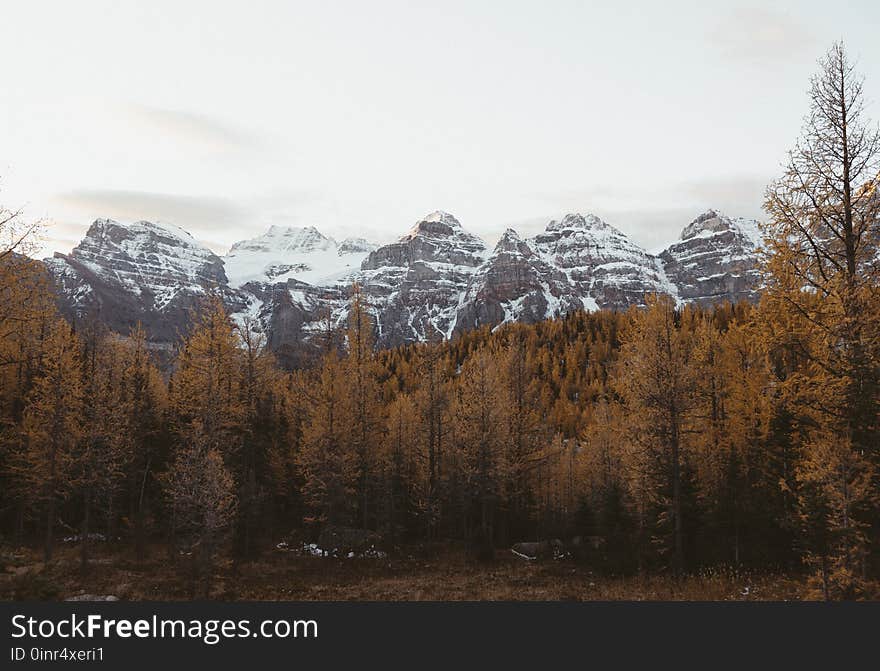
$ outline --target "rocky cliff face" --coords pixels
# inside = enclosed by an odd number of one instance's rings
[[[74,319],[96,318],[115,331],[126,334],[139,322],[156,342],[173,342],[182,324],[188,323],[189,313],[208,290],[220,290],[232,310],[242,309],[244,299],[228,287],[223,261],[180,228],[143,221],[124,225],[109,219],[99,219],[94,222],[79,245],[69,255],[57,254],[45,263],[58,283],[62,312]]]
[[[527,241],[522,240],[513,229],[507,229],[488,258],[477,270],[461,300],[456,316],[455,331],[460,332],[488,324],[492,325],[510,321],[533,322],[582,307],[582,301],[560,291],[560,286],[565,284],[566,276],[564,272],[544,260]]]
[[[495,324],[510,321],[532,322],[561,315],[573,310],[620,309],[644,303],[645,294],[659,292],[676,294],[675,286],[670,285],[658,260],[627,239],[624,234],[593,215],[570,214],[558,221],[550,221],[543,233],[522,241],[512,229],[506,232],[490,257],[477,271],[459,309],[456,330],[465,330],[484,324]]]
[[[361,272],[356,277],[376,316],[379,346],[389,346],[404,342],[437,340],[451,335],[461,295],[467,290],[475,272],[483,263],[488,253],[487,245],[478,237],[464,230],[456,218],[447,213],[438,211],[428,215],[396,242],[379,248],[370,254],[363,263]]]
[[[558,268],[565,274],[567,292],[581,299],[584,309],[624,309],[633,304],[643,304],[646,292],[674,292],[667,282],[662,269],[646,251],[631,241],[620,231],[593,215],[566,215],[561,221],[550,221],[544,232],[530,241],[538,254]]]
[[[679,298],[686,302],[695,302],[706,305],[723,301],[756,300],[759,286],[759,272],[757,266],[757,250],[761,243],[760,234],[756,222],[742,219],[731,219],[710,209],[698,217],[683,229],[679,241],[671,245],[659,255],[667,277],[677,288]]]
[[[329,327],[344,327],[353,284],[357,283],[376,322],[377,343],[382,347],[451,337],[472,328],[514,321],[532,322],[581,309],[620,309],[643,304],[647,293],[664,292],[680,301],[705,303],[756,298],[756,224],[708,211],[684,228],[681,239],[653,257],[615,228],[593,215],[571,214],[548,223],[544,232],[525,240],[509,228],[491,251],[480,237],[466,231],[453,215],[437,211],[423,218],[396,242],[378,247],[360,238],[337,242],[312,228],[271,227],[264,235],[234,244],[225,258],[220,258],[179,228],[145,222],[126,225],[98,219],[70,255],[57,254],[45,263],[57,281],[61,306],[68,316],[81,319],[91,314],[123,334],[140,321],[157,344],[169,344],[188,328],[189,312],[209,290],[220,291],[235,321],[264,333],[271,348],[295,364],[304,343],[315,343]]]

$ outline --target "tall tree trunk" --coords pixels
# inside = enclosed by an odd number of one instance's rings
[[[143,562],[146,556],[145,529],[146,486],[150,465],[150,460],[148,457],[144,470],[139,489],[135,518],[135,543],[136,557],[138,562]]]
[[[51,562],[53,556],[54,534],[54,525],[56,510],[56,503],[53,491],[48,500],[47,511],[47,522],[44,552],[44,559],[46,563]]]
[[[682,520],[680,446],[679,441],[678,424],[675,409],[673,405],[672,433],[671,437],[672,459],[672,495],[674,548],[673,561],[673,570],[676,577],[680,577],[683,571],[684,565],[683,537]]]
[[[44,554],[45,563],[52,561],[54,541],[54,527],[56,512],[56,450],[54,444],[51,447],[49,476],[47,485],[48,497],[47,523]]]
[[[80,569],[84,574],[88,568],[89,548],[90,518],[91,506],[91,492],[88,488],[84,495],[84,515],[82,524],[80,546]]]

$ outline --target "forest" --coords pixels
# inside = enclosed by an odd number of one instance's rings
[[[231,320],[220,297],[208,292],[170,361],[157,359],[144,330],[112,334],[95,318],[71,323],[60,317],[46,271],[25,254],[31,230],[14,211],[0,216],[5,243],[0,259],[0,542],[4,558],[38,547],[46,567],[75,545],[77,572],[97,572],[109,546],[136,566],[152,560],[193,584],[208,585],[220,569],[234,572],[277,552],[278,544],[313,543],[327,526],[372,531],[383,554],[392,559],[420,548],[458,547],[473,566],[492,566],[516,542],[589,537],[597,548],[586,559],[597,574],[681,578],[718,567],[798,576],[803,599],[880,598],[880,193],[880,136],[862,116],[862,85],[840,44],[829,52],[812,84],[810,113],[783,175],[767,189],[762,295],[758,304],[680,305],[667,295],[647,296],[646,305],[623,312],[579,312],[537,323],[483,327],[450,341],[376,350],[371,312],[354,286],[347,322],[314,337],[320,353],[309,366],[284,371],[250,323]]]

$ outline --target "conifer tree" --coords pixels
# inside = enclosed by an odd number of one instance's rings
[[[53,558],[56,519],[60,501],[71,493],[78,443],[83,437],[83,422],[85,399],[80,344],[68,323],[59,319],[52,325],[44,343],[39,370],[27,399],[22,426],[25,446],[15,467],[16,475],[33,493],[45,516],[45,538],[44,555],[47,562]]]
[[[504,509],[503,526],[500,530],[502,539],[512,535],[520,538],[527,532],[530,500],[529,479],[532,460],[541,447],[546,437],[540,423],[538,402],[539,394],[534,375],[534,367],[525,332],[517,327],[510,334],[509,340],[500,348],[491,350],[491,355],[498,363],[498,380],[504,432],[510,437],[505,447],[506,479],[504,483]]]
[[[209,578],[214,556],[227,531],[234,521],[236,502],[234,481],[226,466],[219,448],[214,445],[215,440],[202,430],[200,420],[195,420],[188,433],[188,442],[178,447],[173,461],[163,478],[165,494],[171,510],[173,536],[178,550],[191,556],[193,571],[193,588],[198,581]],[[210,584],[206,580],[205,589]]]
[[[808,441],[804,446],[804,455],[797,467],[798,499],[801,522],[807,543],[806,562],[815,569],[815,581],[821,589],[821,596],[826,599],[851,599],[863,596],[864,576],[863,569],[869,525],[865,514],[876,508],[878,495],[873,479],[873,470],[866,456],[852,449],[852,443],[829,431],[811,431]]]
[[[307,395],[305,391],[308,375],[303,371],[295,371],[290,374],[278,377],[276,381],[276,408],[279,433],[273,441],[269,454],[269,460],[271,472],[271,486],[275,502],[275,509],[281,518],[302,521],[304,515],[302,491],[303,487],[301,467],[304,432],[307,425]]]
[[[677,575],[684,570],[684,496],[687,443],[686,433],[694,405],[694,371],[691,363],[692,339],[686,328],[680,326],[683,316],[677,312],[671,298],[667,296],[651,296],[645,310],[632,312],[630,325],[623,336],[616,387],[633,419],[629,434],[637,459],[630,463],[639,474],[638,483],[648,485],[653,501],[661,506],[660,523],[667,528],[672,568]]]
[[[21,538],[30,511],[34,508],[34,492],[26,482],[15,475],[15,468],[25,448],[24,434],[21,428],[23,412],[35,378],[39,375],[46,339],[59,317],[46,272],[38,263],[14,253],[9,253],[0,257],[0,508],[15,510],[15,534]]]
[[[88,324],[84,335],[83,366],[84,394],[87,401],[83,406],[83,434],[76,447],[71,470],[71,490],[81,501],[83,513],[80,535],[81,569],[86,570],[90,545],[93,513],[96,509],[104,510],[110,526],[116,521],[115,503],[123,478],[125,460],[130,452],[130,444],[133,434],[126,430],[127,411],[123,395],[124,345],[93,322]]]
[[[454,422],[463,510],[466,531],[470,532],[473,526],[482,556],[489,557],[494,548],[496,513],[505,496],[504,486],[508,473],[509,465],[505,448],[508,438],[508,428],[505,424],[501,380],[493,358],[488,350],[484,348],[472,354],[463,366],[454,397],[454,407],[451,414]]]
[[[135,553],[139,561],[146,557],[147,518],[151,509],[151,495],[155,489],[155,474],[160,471],[165,456],[163,448],[165,434],[164,425],[166,414],[166,390],[159,372],[150,357],[144,329],[138,324],[133,330],[128,340],[123,344],[121,392],[118,402],[123,412],[119,429],[126,438],[126,455],[125,470],[127,474],[129,498],[129,507],[134,523]]]
[[[383,526],[393,544],[399,540],[403,534],[414,529],[415,517],[425,509],[427,486],[424,464],[426,460],[420,438],[418,411],[408,394],[400,394],[388,405],[387,426],[381,467],[383,471],[384,515],[386,522]]]
[[[233,472],[238,485],[239,515],[236,530],[236,549],[241,556],[250,557],[255,553],[257,545],[253,540],[261,521],[265,521],[265,516],[271,467],[271,452],[282,436],[284,429],[279,410],[280,397],[279,374],[273,357],[266,347],[266,341],[262,334],[255,331],[250,321],[246,319],[238,328],[241,344],[241,402],[243,406],[242,430],[243,434],[241,450],[232,457]]]
[[[345,374],[349,385],[348,404],[345,414],[349,432],[349,438],[345,449],[351,453],[355,461],[356,477],[357,523],[366,529],[375,517],[374,507],[377,499],[380,434],[383,423],[380,404],[380,395],[374,349],[373,324],[368,312],[359,286],[355,283],[349,311],[349,326],[347,334],[348,351]]]
[[[626,429],[626,413],[618,402],[600,399],[592,413],[590,422],[582,433],[579,443],[580,449],[576,456],[575,483],[582,497],[576,529],[580,535],[599,535],[605,539],[608,553],[617,566],[625,566],[632,555],[633,543],[631,536],[632,516],[629,510],[633,504],[629,495],[624,450],[625,442],[622,438]]]
[[[425,508],[428,537],[436,535],[442,511],[442,503],[444,496],[444,463],[447,438],[450,431],[449,412],[450,404],[448,375],[440,346],[428,345],[421,349],[415,367],[418,383],[413,392],[413,399],[419,413],[422,436],[421,440],[426,453],[426,467],[427,490],[425,498]]]
[[[209,566],[218,540],[236,515],[235,492],[241,485],[241,472],[236,472],[235,466],[240,464],[247,411],[243,397],[242,347],[240,339],[219,295],[209,293],[195,319],[193,330],[184,342],[169,384],[169,412],[174,438],[170,467],[165,480],[166,497],[173,503],[171,531],[175,541],[199,547],[197,567],[200,573]],[[185,494],[186,487],[194,482],[202,482],[210,489],[203,493]],[[209,469],[203,476],[209,480],[202,481],[198,469]]]
[[[348,443],[350,427],[346,423],[348,384],[345,376],[346,366],[335,351],[331,351],[324,357],[320,367],[303,388],[308,417],[303,430],[301,451],[297,456],[297,462],[303,477],[303,494],[311,512],[306,521],[339,524],[351,522],[354,511],[351,505],[351,495],[355,489],[355,456],[344,448]]]
[[[197,422],[203,438],[228,461],[240,446],[246,410],[242,401],[242,351],[235,327],[227,314],[220,296],[212,294],[206,297],[191,333],[184,342],[169,387],[169,406],[176,431],[184,443],[191,443],[189,433]]]
[[[853,583],[843,593],[856,590],[855,578],[864,572],[856,564],[865,556],[864,535],[857,530],[870,519],[877,520],[876,507],[869,501],[871,489],[858,486],[864,477],[871,478],[877,491],[880,435],[876,409],[880,404],[880,291],[880,198],[877,193],[880,164],[880,131],[864,118],[863,80],[855,71],[841,42],[829,50],[813,79],[810,94],[810,109],[800,141],[792,152],[784,176],[768,188],[765,205],[771,219],[767,228],[767,285],[761,305],[771,348],[785,349],[794,362],[781,383],[801,444],[798,481],[803,487],[825,483],[799,496],[801,519],[826,519],[830,536],[849,539],[834,551],[832,564],[838,566],[840,580]],[[830,511],[822,517],[802,508],[808,501]],[[821,466],[825,457],[837,465],[835,478]],[[875,523],[874,540],[880,539],[880,524]]]

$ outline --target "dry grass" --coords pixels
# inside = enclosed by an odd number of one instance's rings
[[[469,561],[463,551],[444,546],[423,557],[339,560],[272,551],[259,560],[236,566],[227,561],[216,565],[207,596],[220,600],[381,600],[575,600],[800,600],[807,592],[804,579],[800,576],[713,569],[676,580],[664,575],[617,577],[600,574],[587,565],[565,560],[528,562],[500,550],[494,564],[487,565]],[[89,572],[80,574],[77,549],[69,546],[60,549],[58,559],[47,568],[40,563],[37,550],[6,548],[0,555],[0,599],[63,599],[80,594],[111,595],[130,600],[186,600],[193,594],[185,565],[170,566],[162,548],[153,548],[152,559],[138,565],[127,552],[115,552],[112,546],[98,545]]]

